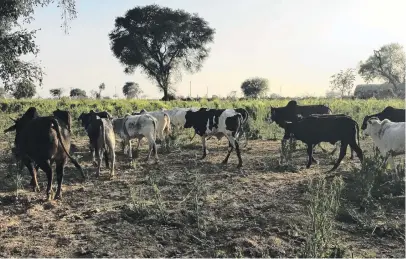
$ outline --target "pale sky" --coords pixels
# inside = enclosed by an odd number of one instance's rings
[[[270,92],[290,96],[313,95],[324,95],[329,87],[330,76],[344,69],[357,67],[359,61],[364,60],[382,45],[393,42],[398,42],[406,47],[405,11],[406,7],[406,0],[234,0],[158,0],[154,1],[140,0],[77,0],[78,17],[71,22],[70,34],[66,36],[61,28],[60,10],[54,5],[36,10],[34,22],[26,27],[32,29],[42,28],[37,34],[36,40],[41,50],[37,58],[45,69],[46,74],[42,88],[38,89],[41,97],[48,97],[50,88],[65,88],[64,96],[68,94],[70,88],[83,88],[88,94],[102,82],[106,84],[104,95],[114,96],[116,86],[118,95],[122,96],[122,87],[126,81],[134,81],[138,83],[149,98],[162,98],[155,84],[139,71],[132,75],[125,75],[124,68],[112,54],[108,35],[114,27],[114,21],[117,16],[123,16],[127,10],[139,5],[157,4],[198,14],[208,22],[216,31],[209,58],[205,62],[201,71],[195,74],[184,73],[181,81],[176,84],[178,95],[188,96],[190,80],[192,87],[192,96],[205,96],[208,87],[209,95],[227,96],[233,90],[240,94],[240,85],[245,79],[257,76],[267,78],[270,83]],[[356,84],[364,82],[358,78]]]

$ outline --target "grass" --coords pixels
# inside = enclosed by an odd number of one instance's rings
[[[89,174],[89,180],[83,184],[70,162],[66,168],[63,187],[64,197],[60,202],[44,202],[44,188],[37,194],[19,187],[19,201],[15,203],[15,165],[9,151],[14,138],[13,134],[0,134],[1,149],[0,178],[1,183],[0,202],[2,209],[0,216],[0,256],[5,257],[84,257],[247,257],[348,256],[347,250],[351,250],[353,256],[404,257],[404,166],[398,165],[397,171],[381,168],[381,158],[369,155],[372,149],[370,138],[361,139],[361,148],[368,151],[363,165],[356,159],[345,159],[337,171],[338,178],[320,177],[320,173],[332,168],[329,155],[318,150],[314,157],[321,163],[305,170],[307,156],[300,141],[296,147],[287,140],[287,146],[281,148],[282,129],[264,122],[269,106],[284,106],[289,100],[214,101],[168,102],[137,100],[64,100],[0,100],[0,131],[10,125],[9,116],[15,117],[31,106],[36,106],[42,116],[49,114],[55,109],[68,109],[72,112],[74,139],[80,163]],[[241,151],[244,162],[243,170],[235,170],[237,160],[234,152],[230,157],[230,165],[220,165],[227,149],[225,139],[218,141],[215,137],[208,141],[209,154],[205,160],[198,159],[201,155],[200,137],[190,141],[191,131],[178,132],[158,150],[161,162],[157,165],[143,162],[146,142],[141,146],[140,157],[130,166],[127,158],[117,146],[117,178],[112,180],[94,177],[85,136],[76,119],[83,110],[108,110],[115,116],[139,109],[155,110],[161,107],[177,107],[245,107],[250,113],[248,146]],[[382,110],[385,106],[404,107],[404,100],[357,100],[303,99],[298,104],[328,104],[335,113],[349,114],[361,124],[364,116]],[[18,181],[21,186],[29,182],[30,177],[24,168]],[[39,170],[39,186],[46,183],[45,173]],[[333,149],[329,143],[324,148]],[[285,160],[280,163],[281,155]]]

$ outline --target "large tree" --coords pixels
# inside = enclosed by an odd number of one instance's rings
[[[36,87],[32,81],[28,80],[21,80],[20,82],[16,83],[16,85],[12,94],[16,99],[27,98],[32,98],[36,93]]]
[[[346,95],[351,95],[353,87],[354,87],[355,75],[354,69],[350,68],[344,71],[342,70],[338,73],[331,76],[330,86],[333,91],[339,91],[341,95],[342,98]]]
[[[36,31],[29,31],[21,28],[22,23],[30,23],[33,19],[34,9],[38,7],[43,7],[57,1],[53,0],[0,0],[0,79],[4,85],[5,91],[13,92],[18,83],[26,80],[42,82],[43,71],[37,64],[21,60],[20,56],[28,54],[37,54],[39,50],[34,40]],[[58,0],[58,5],[62,10],[63,27],[66,33],[68,28],[68,21],[76,17],[75,0]]]
[[[133,73],[136,68],[140,68],[148,77],[156,82],[159,88],[164,94],[163,100],[168,100],[168,94],[173,90],[172,85],[174,81],[174,75],[181,76],[180,72],[182,68],[192,73],[198,71],[202,66],[204,60],[208,57],[210,49],[206,46],[213,41],[215,30],[210,28],[207,22],[196,14],[191,14],[181,10],[176,10],[156,5],[148,5],[143,7],[136,7],[127,11],[124,17],[116,17],[115,24],[115,28],[109,35],[111,42],[111,48],[114,54],[125,67],[125,73]]]
[[[404,48],[403,46],[397,43],[393,43],[382,46],[379,50],[374,50],[374,52],[365,62],[361,61],[358,73],[366,82],[370,82],[377,79],[393,85],[395,92],[398,93],[400,84],[405,84],[405,80],[406,60]]]
[[[244,81],[241,86],[241,89],[245,97],[250,97],[257,98],[260,96],[265,94],[268,90],[269,89],[268,80],[264,78],[254,77],[256,78],[251,78]]]
[[[139,98],[139,97],[143,92],[138,84],[134,82],[126,82],[122,90],[123,90],[123,94],[129,99],[135,98]]]

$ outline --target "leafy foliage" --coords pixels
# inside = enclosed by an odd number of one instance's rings
[[[33,20],[33,15],[35,7],[43,7],[56,1],[52,0],[8,0],[6,1],[1,1],[0,8],[0,80],[4,83],[6,91],[14,92],[13,88],[17,82],[24,81],[37,81],[41,84],[43,75],[43,71],[37,64],[20,60],[21,55],[31,54],[36,55],[39,50],[34,41],[36,31],[29,31],[24,29],[20,29],[21,22],[28,23]],[[68,28],[68,21],[76,17],[75,0],[59,0],[58,5],[62,10],[63,25],[66,33]]]
[[[344,71],[342,70],[338,73],[330,77],[333,79],[330,82],[331,89],[334,91],[336,90],[340,92],[341,93],[341,97],[343,97],[347,94],[348,96],[351,95],[352,90],[354,86],[355,76],[354,69],[351,68]]]
[[[60,99],[63,92],[64,91],[60,88],[56,88],[54,89],[50,89],[50,94],[54,97]]]
[[[406,64],[406,58],[404,48],[403,46],[397,43],[392,43],[383,46],[378,50],[374,50],[374,54],[372,55],[364,62],[361,61],[358,73],[365,81],[370,82],[376,79],[384,81],[393,85],[397,92],[400,84],[405,84]]]
[[[33,82],[32,82],[28,80],[23,80],[17,83],[13,93],[13,95],[16,99],[27,98],[32,98],[36,93],[36,87]]]
[[[123,94],[128,98],[126,99],[138,98],[143,92],[140,87],[138,83],[132,82],[126,82],[124,86],[123,87]]]
[[[263,78],[255,77],[257,78],[251,78],[244,81],[241,86],[241,89],[246,97],[250,97],[257,98],[261,96],[262,95],[264,95],[269,88],[267,79]]]
[[[70,97],[81,98],[87,98],[87,96],[85,90],[79,89],[80,88],[75,88],[71,90],[70,93]]]
[[[196,14],[190,14],[182,10],[176,10],[156,5],[148,5],[144,7],[136,7],[127,11],[124,17],[117,17],[115,21],[115,28],[109,35],[111,42],[111,49],[114,54],[125,67],[125,73],[133,73],[136,68],[141,68],[149,78],[156,81],[158,87],[164,94],[164,100],[168,100],[168,94],[172,91],[171,84],[174,79],[174,74],[181,75],[180,70],[183,68],[190,72],[198,71],[202,66],[203,61],[209,56],[209,50],[206,46],[208,43],[213,42],[214,30],[208,26],[207,22],[201,18]]]

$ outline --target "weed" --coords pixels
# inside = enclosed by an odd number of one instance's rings
[[[328,187],[325,178],[318,176],[309,183],[308,190],[308,194],[310,201],[308,212],[311,218],[311,222],[306,243],[303,254],[303,256],[308,258],[313,257],[321,258],[327,255],[329,248],[332,244],[333,226],[334,219],[340,205],[340,197],[344,184],[344,183],[341,177],[335,177]]]
[[[156,183],[157,183],[157,176],[155,171],[150,171],[149,177],[148,180],[153,191],[153,201],[155,214],[156,214],[159,221],[163,222],[167,222],[168,218],[166,217],[168,216],[166,208],[164,203],[162,199],[161,193]]]

